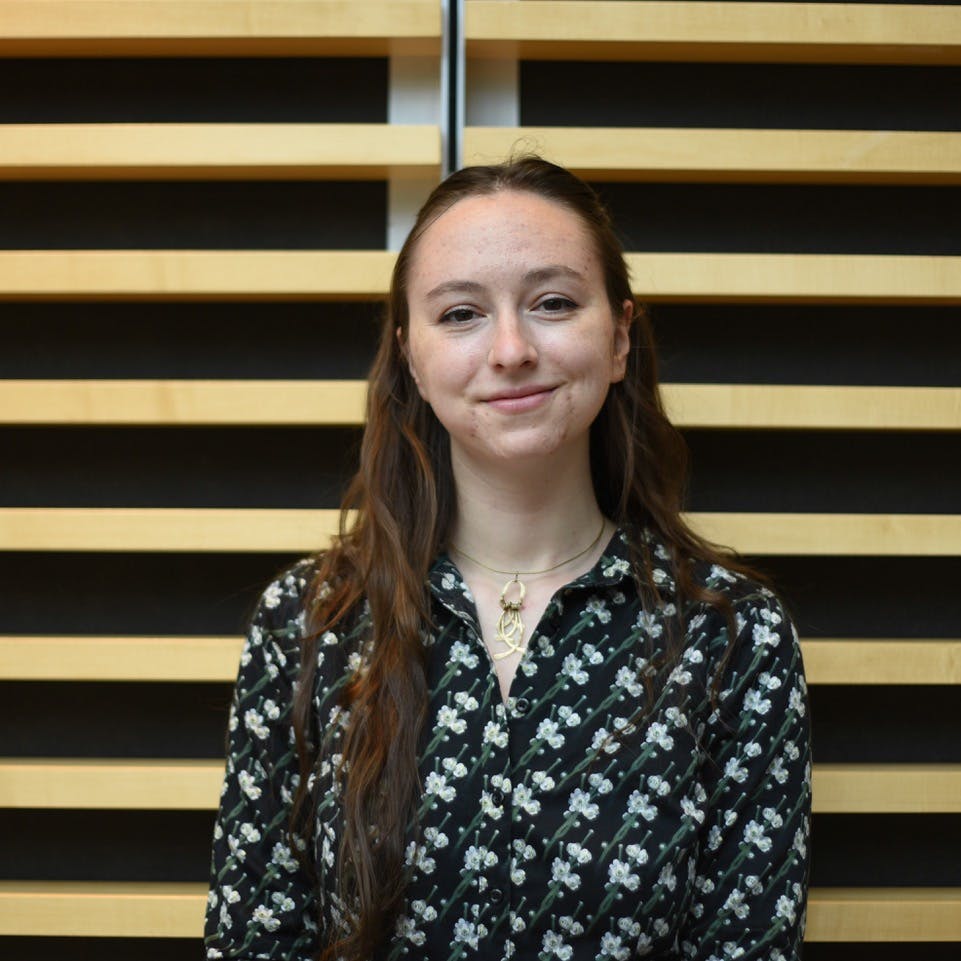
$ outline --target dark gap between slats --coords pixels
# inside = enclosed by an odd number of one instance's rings
[[[300,557],[301,553],[236,553],[0,552],[0,634],[173,635],[239,635],[261,592],[276,574]]]
[[[520,124],[527,126],[780,128],[955,131],[960,129],[961,68],[954,66],[758,63],[521,61],[520,68]]]
[[[8,464],[0,477],[0,505],[25,507],[59,507],[336,508],[357,465],[361,428],[315,427],[94,427],[0,427],[0,444]],[[956,433],[767,431],[687,431],[693,466],[688,508],[698,511],[733,511],[889,513],[961,513],[961,440]]]
[[[141,379],[354,379],[366,377],[375,352],[384,310],[379,303],[311,302],[241,303],[196,302],[170,303],[43,303],[13,302],[0,305],[0,378]]]
[[[216,123],[348,123],[384,123],[387,119],[388,63],[387,58],[188,58],[8,58],[0,59],[0,90],[17,92],[0,100],[1,123]]]
[[[386,189],[385,182],[291,181],[217,182],[183,181],[60,182],[0,182],[0,249],[206,249],[229,250],[266,249],[302,250],[323,249],[383,249],[385,243]]]
[[[110,507],[337,508],[358,461],[360,429],[328,427],[304,428],[271,427],[267,428],[53,428],[0,428],[0,446],[9,460],[0,478],[0,502],[5,506],[63,507],[78,506]]]

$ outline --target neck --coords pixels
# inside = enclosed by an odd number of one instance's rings
[[[603,518],[594,493],[588,457],[582,457],[571,463],[512,464],[503,471],[482,467],[455,451],[451,455],[457,494],[457,514],[450,546],[466,552],[484,565],[502,570],[540,571],[559,563],[583,550],[597,537]]]

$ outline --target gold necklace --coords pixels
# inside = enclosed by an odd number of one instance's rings
[[[534,571],[514,571],[492,568],[456,546],[451,545],[454,551],[486,570],[500,574],[514,574],[500,593],[500,604],[502,612],[498,619],[494,639],[506,645],[507,649],[491,655],[496,661],[516,653],[522,653],[524,649],[523,638],[525,628],[520,614],[526,594],[526,587],[519,579],[521,575],[526,576],[538,575],[551,572],[570,563],[591,551],[600,540],[606,525],[606,518],[602,518],[602,524],[596,536],[588,546],[574,555],[548,568]],[[516,585],[517,595],[515,599],[508,599],[508,592]]]

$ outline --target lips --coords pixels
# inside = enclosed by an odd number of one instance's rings
[[[547,385],[533,385],[501,391],[485,400],[489,406],[504,413],[521,413],[536,409],[550,398],[555,388]]]

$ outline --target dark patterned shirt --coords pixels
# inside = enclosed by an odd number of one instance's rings
[[[419,755],[423,787],[419,840],[411,833],[405,856],[410,872],[405,909],[386,941],[384,957],[411,961],[665,959],[786,961],[799,958],[807,895],[811,781],[807,696],[797,633],[776,597],[758,584],[720,567],[704,565],[700,582],[726,593],[733,603],[738,631],[734,653],[724,670],[718,711],[713,709],[707,691],[729,639],[724,617],[705,604],[689,605],[681,656],[655,679],[656,702],[643,724],[631,723],[646,695],[642,679],[667,635],[676,597],[667,552],[651,539],[661,603],[645,611],[634,584],[624,534],[617,532],[592,570],[557,591],[534,631],[504,704],[468,587],[448,556],[439,557],[429,576],[436,626],[426,637],[431,702]],[[303,597],[314,566],[304,559],[266,589],[251,621],[230,716],[227,766],[214,840],[206,939],[208,958],[307,959],[349,913],[333,889],[341,825],[337,745],[348,716],[337,704],[345,679],[363,666],[364,616],[339,635],[329,631],[320,641],[315,695],[317,738],[333,731],[332,749],[316,768],[319,788],[313,855],[318,882],[310,882],[287,845],[285,830],[298,769],[289,717],[304,621]]]

